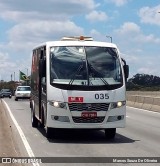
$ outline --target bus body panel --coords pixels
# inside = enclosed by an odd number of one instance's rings
[[[125,94],[124,92],[125,86],[124,86],[118,89],[109,91],[110,90],[104,91],[78,91],[62,90],[52,87],[51,86],[48,90],[48,100],[62,102],[66,103],[67,107],[66,109],[56,108],[47,103],[47,116],[48,120],[47,121],[47,125],[48,127],[57,128],[83,128],[88,129],[86,128],[97,129],[114,128],[121,127],[125,127],[126,107],[127,106],[124,106],[120,108],[110,109],[111,104],[112,102],[125,101]],[[99,123],[76,123],[74,122],[72,117],[80,117],[82,116],[81,111],[75,111],[77,110],[72,111],[70,110],[68,105],[70,102],[68,100],[71,96],[73,99],[77,97],[83,98],[83,101],[77,102],[71,102],[71,103],[80,104],[84,104],[99,103],[99,104],[103,103],[107,103],[108,105],[108,109],[106,110],[101,110],[97,111],[97,117],[101,117],[103,116],[105,117],[103,122]],[[110,116],[114,117],[115,116],[123,116],[123,119],[118,121],[108,122],[107,121]],[[109,98],[107,99],[95,99],[95,94],[108,94]],[[68,119],[70,121],[66,122],[62,120],[56,120],[53,118],[57,116],[58,117],[64,117]],[[94,107],[91,111],[90,109],[89,112],[94,112]],[[54,91],[54,95],[52,95],[52,91]],[[88,112],[87,109],[86,112]]]
[[[120,101],[124,101],[126,99],[126,95],[124,91],[125,91],[125,86],[123,86],[120,88],[114,90],[110,90],[92,91],[87,91],[69,90],[64,90],[53,87],[49,85],[47,90],[47,94],[48,100],[51,100],[65,102],[69,102],[68,99],[70,97],[83,97],[83,102],[86,103],[91,103],[89,102],[95,103],[93,102],[100,103],[109,102]]]
[[[126,111],[126,107],[125,106],[121,108],[113,110],[110,110],[106,113],[104,121],[101,123],[74,123],[72,119],[72,117],[69,111],[70,110],[65,110],[65,112],[61,110],[55,109],[54,113],[52,112],[53,110],[53,109],[49,104],[48,106],[48,111],[47,118],[48,116],[47,125],[48,127],[57,128],[73,128],[90,129],[98,129],[115,128],[120,128],[125,127],[126,117],[125,118],[126,114],[127,113],[123,113]],[[57,116],[61,116],[68,117],[70,121],[68,122],[64,122],[52,119],[54,114],[55,113]],[[124,116],[124,119],[122,120],[110,122],[107,122],[107,119],[111,116],[120,116],[118,115]],[[81,116],[80,113],[76,113],[76,114],[79,118]],[[101,115],[100,113],[97,115]]]

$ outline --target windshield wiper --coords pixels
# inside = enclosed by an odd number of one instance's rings
[[[109,85],[107,81],[103,78],[102,74],[98,71],[90,64],[88,62],[88,65],[91,70],[91,72],[92,70],[94,75],[94,73],[98,75],[98,76],[102,81],[105,85]]]
[[[74,82],[76,75],[80,73],[81,69],[83,68],[83,64],[81,64],[76,71],[73,77],[73,79],[72,77],[69,83],[69,85],[72,85],[73,81]]]

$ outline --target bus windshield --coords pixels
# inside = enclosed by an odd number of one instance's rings
[[[85,86],[89,87],[100,86],[105,86],[122,85],[123,83],[121,67],[119,59],[117,54],[117,50],[114,48],[108,47],[86,46],[59,46],[55,47],[51,47],[50,54],[50,79],[52,86],[60,84],[64,86]]]

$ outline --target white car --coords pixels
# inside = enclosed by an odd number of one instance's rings
[[[19,86],[16,88],[15,95],[15,101],[18,101],[18,99],[30,99],[31,91],[31,87],[29,86]]]

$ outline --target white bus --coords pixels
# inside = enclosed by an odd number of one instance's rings
[[[125,127],[126,111],[126,80],[128,76],[129,69],[124,60],[120,58],[119,51],[116,45],[112,43],[93,41],[93,38],[80,36],[81,37],[65,37],[58,41],[51,41],[42,44],[33,49],[31,76],[31,96],[30,103],[32,127],[42,126],[46,129],[46,137],[49,138],[54,137],[57,129],[90,129],[105,130],[105,136],[110,139],[114,138],[116,133],[116,128],[120,128]]]

